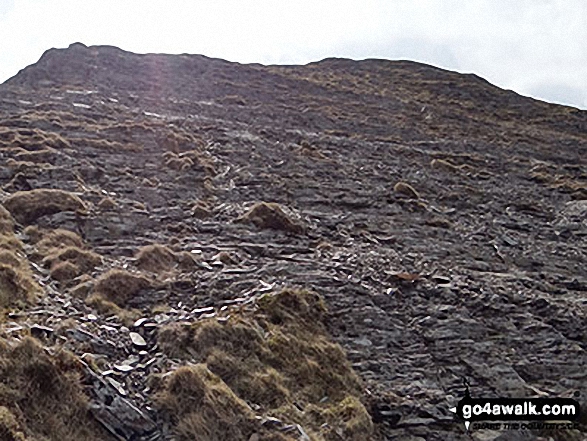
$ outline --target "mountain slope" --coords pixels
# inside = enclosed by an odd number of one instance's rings
[[[112,47],[75,44],[66,49],[53,49],[0,87],[0,181],[8,228],[5,250],[18,258],[2,265],[28,269],[39,286],[36,298],[4,301],[3,339],[31,334],[46,347],[63,346],[82,360],[80,386],[95,409],[87,421],[121,438],[240,439],[351,439],[469,439],[448,409],[464,395],[463,378],[468,379],[474,396],[585,396],[587,216],[587,112],[532,100],[497,88],[479,78],[406,61],[328,59],[303,66],[242,65],[196,55],[137,55]],[[13,432],[37,437],[39,428],[6,404]],[[577,429],[561,435],[568,439],[582,439]],[[7,271],[4,286],[19,286]],[[119,421],[112,418],[121,408],[130,413]],[[511,432],[512,439],[526,439],[524,433]],[[109,404],[113,395],[128,400]]]

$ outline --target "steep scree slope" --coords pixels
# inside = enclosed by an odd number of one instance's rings
[[[449,410],[462,396],[465,377],[475,396],[587,396],[587,246],[587,112],[540,102],[495,87],[479,78],[406,61],[328,59],[303,66],[242,65],[196,55],[133,54],[113,47],[75,44],[66,49],[53,49],[0,87],[0,230],[1,382],[10,386],[0,389],[0,431],[8,439],[262,439],[400,439],[455,440],[471,438]],[[500,439],[548,439],[549,433],[503,432]],[[556,433],[560,439],[583,439],[585,422],[579,430]],[[501,434],[476,431],[473,439],[496,439]],[[52,404],[60,396],[69,397],[70,407]],[[50,415],[41,403],[57,408]]]

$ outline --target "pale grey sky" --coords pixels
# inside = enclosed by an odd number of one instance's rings
[[[587,109],[587,0],[295,0],[123,0],[0,0],[0,83],[14,75],[22,68],[37,61],[45,50],[52,47],[66,47],[77,40],[87,45],[110,44],[135,52],[192,53],[242,62],[299,64],[330,57],[408,59],[462,72],[473,72],[501,87],[541,99]]]

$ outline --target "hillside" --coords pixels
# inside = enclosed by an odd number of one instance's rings
[[[303,66],[244,65],[197,55],[133,54],[111,46],[87,47],[78,43],[66,49],[51,49],[0,88],[0,440],[125,440],[459,440],[472,438],[449,410],[464,395],[463,378],[467,379],[475,396],[532,397],[587,397],[587,112],[533,100],[496,87],[482,79],[408,61],[326,59]],[[548,439],[549,433],[473,431],[473,439]],[[584,420],[579,430],[556,433],[561,439],[583,440],[587,427]]]

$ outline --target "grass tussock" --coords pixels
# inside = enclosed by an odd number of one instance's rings
[[[204,140],[200,137],[194,134],[171,132],[169,132],[163,135],[159,135],[156,140],[161,149],[167,152],[172,152],[176,154],[191,150],[204,148],[205,144]]]
[[[81,249],[75,246],[70,246],[64,248],[58,249],[53,253],[48,255],[43,261],[43,263],[51,267],[56,264],[64,262],[70,262],[74,264],[83,272],[89,272],[102,263],[102,259],[100,255],[91,251]]]
[[[38,262],[43,262],[50,265],[53,262],[44,261],[48,256],[53,256],[51,260],[55,260],[55,257],[63,250],[69,248],[74,248],[82,251],[86,248],[81,237],[75,233],[71,231],[63,229],[45,230],[33,225],[25,228],[23,232],[25,236],[25,241],[34,247],[32,251],[29,255],[32,260]]]
[[[442,159],[434,159],[430,162],[430,166],[434,169],[452,172],[466,171],[471,169],[471,167],[465,164],[457,165],[452,162],[448,160]]]
[[[307,140],[303,140],[300,145],[300,147],[295,150],[296,153],[302,156],[323,161],[328,160],[328,157],[321,152],[317,147],[311,144]]]
[[[194,165],[193,161],[189,158],[181,158],[172,156],[167,158],[164,163],[166,167],[170,168],[174,170],[183,171],[191,169]]]
[[[249,406],[241,399],[237,397],[221,378],[214,374],[203,364],[180,367],[166,378],[154,398],[160,410],[171,420],[175,422],[175,432],[180,440],[220,441],[225,440],[248,440],[258,426],[255,416]]]
[[[40,288],[32,276],[31,270],[25,262],[13,253],[8,260],[5,254],[2,258],[3,263],[0,263],[0,308],[11,307],[15,306],[20,307],[32,303],[36,299],[36,295],[40,292]],[[3,253],[11,253],[6,251]]]
[[[260,228],[267,229],[272,229],[295,233],[298,234],[305,232],[305,226],[301,223],[292,219],[292,217],[285,213],[282,207],[276,203],[261,202],[256,204],[246,213],[238,221],[252,223]]]
[[[531,168],[529,172],[529,179],[535,182],[545,185],[554,190],[569,194],[572,199],[579,200],[587,199],[587,177],[585,174],[579,175],[568,174],[568,170],[557,169],[551,165],[540,163]]]
[[[15,172],[15,176],[12,180],[12,182],[16,181],[16,175],[20,174],[25,175],[29,173],[37,173],[41,170],[52,168],[51,164],[43,163],[38,163],[30,161],[18,160],[12,158],[8,158],[5,163],[8,167]],[[10,184],[6,184],[5,188],[7,187],[10,188]]]
[[[60,282],[68,282],[81,275],[92,271],[93,269],[102,264],[102,260],[101,256],[91,251],[86,250],[73,246],[62,248],[52,248],[52,252],[43,259],[43,264],[50,268],[50,274],[52,278]]]
[[[0,235],[8,233],[12,233],[14,229],[14,220],[12,216],[8,210],[2,205],[0,205]]]
[[[110,211],[115,210],[118,206],[118,205],[115,200],[109,197],[105,197],[98,202],[97,207],[102,211]]]
[[[0,309],[10,307],[21,307],[34,302],[38,293],[40,293],[40,287],[34,279],[29,263],[23,251],[24,245],[14,234],[14,223],[10,214],[7,210],[0,206]]]
[[[157,273],[169,271],[173,268],[177,260],[176,254],[169,248],[163,245],[157,244],[148,245],[141,248],[136,255],[136,265],[139,269],[151,272]]]
[[[393,187],[394,191],[395,192],[406,197],[413,199],[420,199],[420,195],[419,194],[411,185],[404,182],[399,182],[395,184],[394,189]]]
[[[51,163],[55,162],[59,155],[59,153],[57,150],[50,148],[44,148],[46,149],[31,151],[21,151],[15,155],[15,159],[19,161],[23,161],[35,163]]]
[[[88,403],[80,382],[81,369],[75,357],[65,352],[59,352],[55,355],[51,355],[33,339],[27,338],[18,344],[10,345],[0,342],[0,402],[0,439],[13,441],[36,440],[50,440],[75,441],[80,440],[97,441],[110,438],[90,415],[88,411]]]
[[[98,296],[107,301],[111,302],[120,307],[124,307],[126,303],[141,291],[151,286],[150,281],[141,275],[132,273],[128,271],[119,269],[111,269],[99,277],[95,283],[92,292],[94,299]]]
[[[266,296],[259,300],[258,311],[234,314],[228,322],[222,323],[214,319],[199,321],[190,325],[171,325],[160,330],[158,340],[160,348],[170,356],[203,364],[224,382],[237,397],[258,407],[260,414],[277,417],[288,423],[300,424],[316,441],[340,439],[339,433],[345,434],[344,439],[360,441],[368,440],[373,430],[371,419],[360,400],[362,391],[360,381],[350,366],[341,347],[331,341],[323,326],[325,306],[320,296],[312,292],[296,290],[284,290],[276,295]],[[180,417],[175,423],[177,428],[181,423]],[[192,439],[198,438],[194,432]]]
[[[62,190],[52,189],[36,189],[34,190],[17,192],[8,197],[4,202],[5,207],[17,221],[23,224],[30,224],[40,217],[66,211],[83,211],[87,208],[80,198],[73,194]]]
[[[191,213],[195,218],[203,220],[209,218],[213,215],[212,210],[209,204],[204,201],[198,201],[191,207]]]
[[[179,159],[189,159],[192,163],[191,167],[197,171],[203,172],[209,175],[214,176],[217,172],[214,163],[213,158],[209,155],[207,155],[198,150],[191,150],[180,153],[178,156]]]
[[[0,146],[5,146],[20,147],[30,151],[41,150],[48,148],[59,150],[70,148],[71,146],[69,142],[59,134],[38,129],[24,128],[5,128],[0,130]]]
[[[92,148],[104,151],[113,153],[125,151],[126,152],[141,152],[143,149],[142,145],[137,144],[132,142],[122,143],[105,139],[85,138],[71,138],[72,142],[77,145],[84,148]]]

